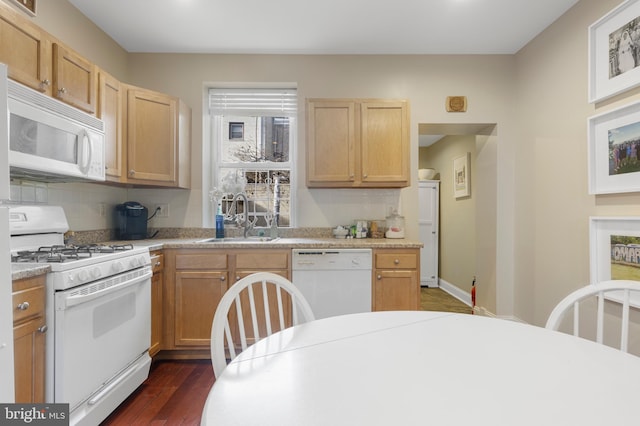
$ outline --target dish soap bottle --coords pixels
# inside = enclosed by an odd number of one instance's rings
[[[224,218],[222,214],[222,209],[221,204],[218,204],[217,211],[215,218],[216,232],[216,238],[224,238]]]

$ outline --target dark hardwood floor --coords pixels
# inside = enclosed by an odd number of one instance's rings
[[[180,426],[199,425],[202,411],[209,391],[215,380],[210,360],[188,360],[173,361],[163,360],[153,362],[149,378],[101,424],[107,426],[151,425],[156,426]],[[450,312],[471,313],[471,308],[439,288],[422,288],[421,293],[421,309],[426,310],[433,310]]]

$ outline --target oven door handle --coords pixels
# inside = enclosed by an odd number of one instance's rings
[[[152,276],[152,272],[150,268],[146,270],[144,274],[122,283],[108,287],[86,294],[67,295],[58,293],[55,295],[58,297],[58,302],[62,302],[56,304],[56,309],[61,310],[84,303],[91,301],[95,299],[120,290],[133,286],[151,278]]]

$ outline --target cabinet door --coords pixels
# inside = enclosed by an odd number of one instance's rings
[[[123,133],[122,87],[119,81],[109,74],[101,70],[98,71],[99,84],[97,117],[103,120],[105,125],[105,157],[106,179],[112,181],[120,181],[122,177],[123,149]]]
[[[68,48],[57,43],[53,43],[53,96],[66,103],[92,114],[96,112],[96,91],[97,81],[95,65]]]
[[[350,101],[330,101],[308,100],[307,105],[307,186],[323,186],[327,183],[353,183],[356,178],[356,130],[355,103]]]
[[[418,287],[417,282],[418,278],[416,270],[376,270],[374,282],[374,311],[397,310],[415,310],[419,308]]]
[[[363,183],[390,184],[396,183],[405,186],[409,184],[409,156],[408,107],[406,102],[400,101],[381,101],[379,102],[362,102],[361,107],[361,151],[362,179]]]
[[[174,339],[175,346],[202,347],[207,349],[210,345],[211,326],[216,307],[227,289],[227,271],[201,272],[175,272],[175,306]]]
[[[46,32],[16,14],[13,10],[3,6],[0,10],[0,62],[8,64],[8,74],[10,78],[34,89],[51,95],[51,65],[52,61],[51,42]]]
[[[138,88],[129,88],[127,95],[127,180],[134,183],[162,184],[168,186],[174,186],[176,179],[177,137],[176,133],[177,111],[177,99],[160,93]]]
[[[44,317],[39,317],[33,320],[23,323],[14,327],[14,348],[15,370],[15,403],[44,403],[45,350],[45,324]]]

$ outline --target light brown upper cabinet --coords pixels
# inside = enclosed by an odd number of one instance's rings
[[[351,187],[355,188],[370,187],[405,187],[409,185],[409,109],[408,102],[404,100],[356,99],[307,99],[307,187]]]
[[[91,114],[95,114],[96,106],[96,90],[97,78],[94,64],[90,62],[23,17],[7,6],[0,4],[0,61],[8,65],[9,78],[51,96]]]
[[[0,4],[0,61],[8,66],[8,73],[10,78],[36,90],[51,95],[52,65],[51,40],[47,33],[19,15],[7,5]]]
[[[95,65],[70,49],[58,43],[53,43],[53,80],[52,95],[56,98],[88,113],[95,114],[96,110],[96,91],[97,75]]]
[[[126,129],[126,176],[125,181],[132,184],[188,188],[190,184],[190,142],[191,110],[180,100],[171,96],[146,89],[127,85],[127,101],[125,105]]]
[[[105,167],[106,180],[119,182],[123,174],[123,112],[122,103],[124,87],[119,80],[102,70],[98,70],[98,77],[99,81],[98,90],[98,100],[97,117],[103,120],[105,127]]]

